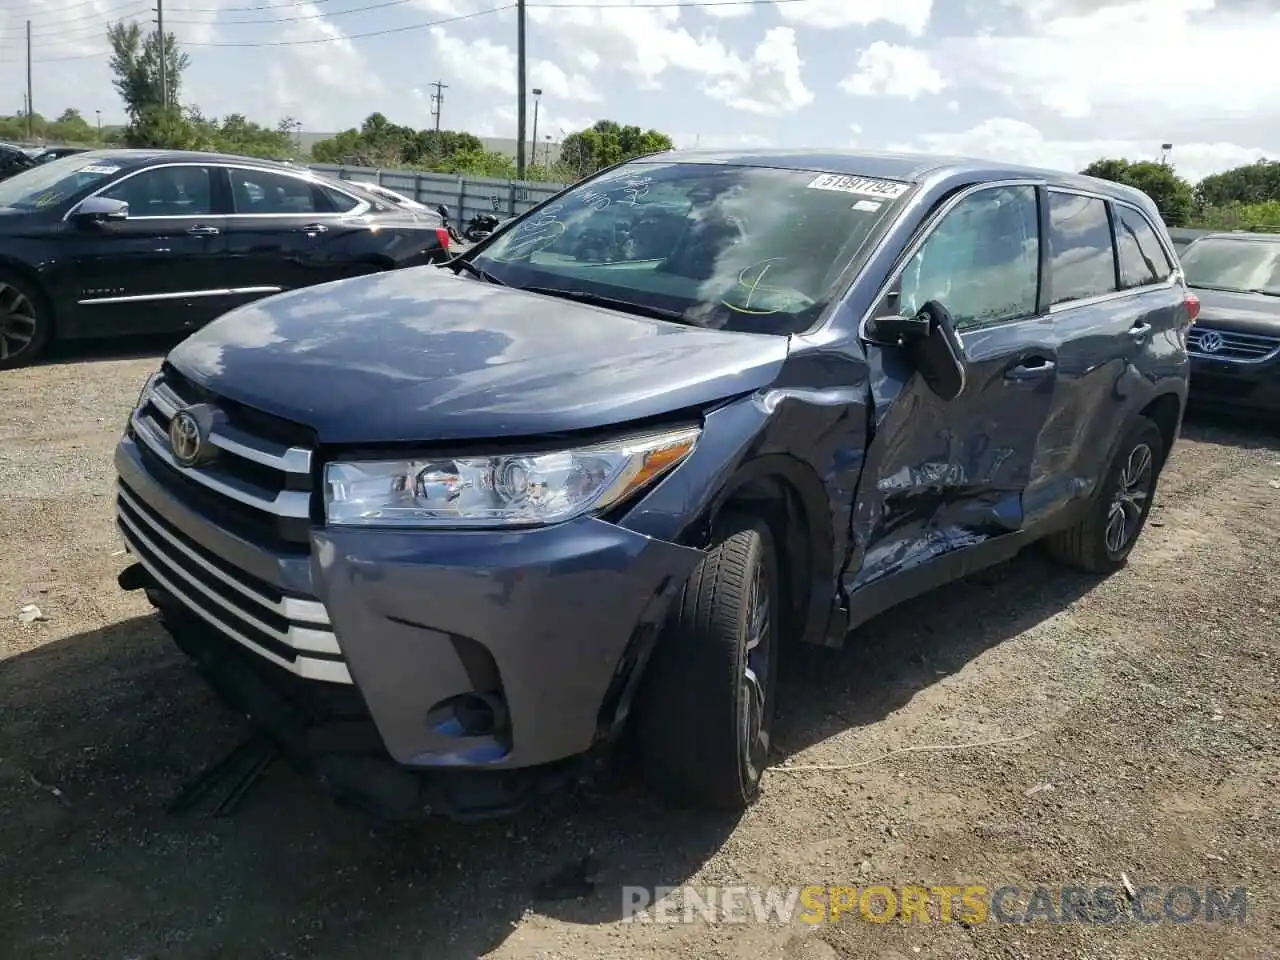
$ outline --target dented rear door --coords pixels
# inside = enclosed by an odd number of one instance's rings
[[[1040,438],[1053,403],[1058,345],[1042,294],[1042,231],[1039,214],[1043,192],[1031,183],[987,185],[956,199],[902,270],[901,311],[909,314],[931,298],[942,302],[954,316],[966,356],[966,387],[949,403],[933,393],[898,347],[866,344],[874,407],[873,437],[853,511],[853,549],[844,579],[848,594],[888,575],[919,568],[946,554],[1018,532],[1024,525],[1023,496],[1038,469]]]

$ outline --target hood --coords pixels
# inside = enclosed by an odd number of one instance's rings
[[[1191,288],[1201,303],[1201,310],[1197,321],[1199,325],[1266,336],[1280,336],[1280,297],[1257,294],[1244,294],[1198,288]]]
[[[614,425],[696,406],[760,388],[774,380],[789,350],[787,337],[725,332],[648,319],[494,285],[429,266],[343,280],[270,297],[230,312],[185,340],[167,358],[181,373],[219,395],[313,428],[323,443],[415,442],[531,436]]]

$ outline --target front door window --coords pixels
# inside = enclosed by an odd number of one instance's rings
[[[902,312],[912,314],[930,300],[938,300],[948,309],[960,331],[1036,315],[1039,290],[1039,241],[1037,191],[1034,186],[1003,186],[982,190],[964,199],[948,213],[907,266],[902,276]]]

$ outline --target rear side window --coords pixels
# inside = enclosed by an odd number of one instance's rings
[[[1144,216],[1137,211],[1117,204],[1113,206],[1121,285],[1125,289],[1161,282],[1167,279],[1173,272],[1173,266],[1160,243],[1154,230]]]
[[[236,213],[290,215],[333,212],[328,198],[313,181],[272,171],[231,168],[229,172],[235,209]]]
[[[1096,198],[1056,192],[1051,192],[1049,197],[1050,215],[1049,235],[1050,243],[1052,305],[1108,294],[1117,291],[1116,261],[1106,202]]]
[[[346,193],[322,184],[318,187],[328,202],[333,212],[344,213],[353,209],[358,205],[358,201]]]

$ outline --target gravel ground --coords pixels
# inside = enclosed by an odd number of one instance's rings
[[[800,651],[781,687],[780,747],[788,765],[851,764],[898,748],[1024,738],[995,746],[898,754],[857,768],[770,772],[760,802],[737,821],[664,812],[626,781],[591,799],[555,798],[506,822],[385,828],[338,807],[287,767],[273,767],[232,820],[166,816],[161,809],[183,780],[236,744],[243,730],[174,651],[140,596],[120,593],[113,579],[126,562],[111,521],[111,449],[143,379],[158,363],[155,350],[141,356],[79,352],[39,367],[0,374],[0,938],[0,956],[19,958],[576,958],[947,958],[1238,958],[1280,956],[1280,918],[1274,885],[1280,858],[1277,629],[1280,609],[1280,445],[1274,433],[1219,421],[1190,420],[1165,476],[1152,522],[1126,570],[1104,581],[1059,571],[1034,552],[875,620],[843,651]],[[622,924],[622,885],[858,884],[1121,885],[1246,886],[1246,923],[870,923],[855,916],[833,924]],[[596,890],[575,900],[540,900],[539,883],[590,855]],[[47,620],[20,624],[19,610],[34,602]]]

